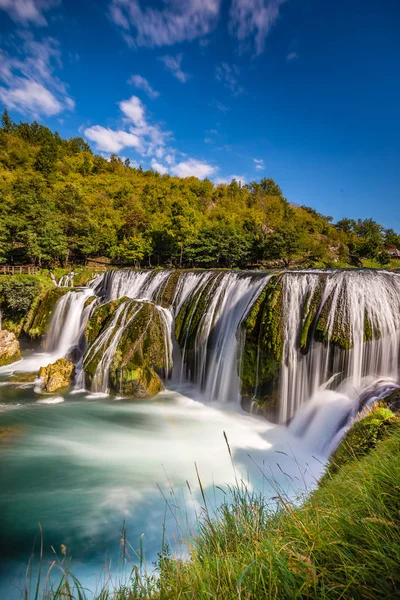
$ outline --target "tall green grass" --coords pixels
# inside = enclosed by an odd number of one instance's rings
[[[225,600],[294,599],[298,598],[375,600],[382,598],[400,598],[400,419],[377,407],[378,414],[367,415],[366,427],[358,426],[356,438],[363,448],[363,452],[355,452],[349,441],[353,435],[351,430],[335,454],[321,485],[299,506],[294,506],[278,491],[274,507],[269,506],[261,494],[251,490],[241,480],[231,487],[225,501],[216,511],[212,510],[203,493],[203,508],[196,537],[186,541],[187,559],[182,560],[171,555],[164,541],[154,573],[145,568],[143,556],[131,557],[125,538],[123,542],[124,552],[132,561],[131,580],[125,585],[117,588],[107,585],[95,595],[97,600],[199,600],[218,599]],[[46,600],[82,599],[85,592],[67,572],[60,589],[48,590]],[[374,417],[381,430],[370,445],[365,444],[362,435],[370,436]],[[339,455],[340,469],[332,466]],[[39,599],[31,594],[25,600]],[[380,435],[385,421],[384,435]]]

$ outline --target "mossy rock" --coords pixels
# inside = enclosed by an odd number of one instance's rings
[[[89,296],[86,300],[84,304],[84,308],[86,308],[91,305],[94,301],[98,299],[94,294],[93,296]]]
[[[18,341],[14,333],[8,331],[3,329],[4,330],[0,330],[0,367],[6,365],[11,364],[21,359],[20,346]]]
[[[163,389],[160,375],[167,375],[168,368],[164,336],[164,325],[159,311],[153,303],[136,301],[125,298],[120,301],[113,301],[99,307],[94,312],[90,321],[94,321],[99,335],[113,325],[113,318],[115,322],[107,343],[112,344],[115,335],[121,335],[110,368],[110,377],[109,384],[111,390],[121,395],[138,398],[148,398],[153,396]],[[92,339],[93,326],[91,332],[92,346],[86,352],[83,363],[88,382],[91,383],[101,360],[107,348],[101,345],[96,347],[96,338]],[[123,302],[126,307],[120,311],[119,319],[114,319],[116,310]],[[126,326],[121,334],[120,329],[123,318]]]
[[[142,397],[152,397],[162,389],[162,385],[159,374],[167,375],[166,352],[164,337],[164,327],[159,313],[154,304],[147,302],[140,303],[133,301],[130,308],[134,310],[140,308],[124,331],[118,345],[110,371],[110,380],[111,388],[116,392],[125,396]]]
[[[42,391],[50,393],[69,386],[75,370],[74,364],[65,358],[59,358],[56,362],[40,368],[39,375],[43,379]]]
[[[56,305],[59,299],[74,288],[65,288],[55,287],[47,290],[40,295],[34,302],[26,318],[23,328],[24,332],[32,339],[38,338],[44,336],[48,331],[50,321]]]
[[[118,374],[116,371],[110,380],[114,382],[113,389],[126,397],[130,397],[140,399],[152,398],[164,389],[159,375],[150,367],[138,367],[130,369],[126,365],[121,371],[122,378],[120,382],[116,381],[114,377],[118,378]],[[120,386],[118,390],[115,389],[116,386]]]
[[[93,312],[86,326],[85,335],[88,344],[92,344],[94,341],[109,324],[114,314],[121,304],[129,300],[126,296],[122,298],[108,302],[97,307]],[[85,306],[89,305],[97,298],[93,296],[87,299]]]
[[[394,414],[391,410],[380,403],[365,416],[354,423],[330,458],[325,474],[320,482],[322,482],[336,474],[344,465],[354,460],[360,459],[367,454],[396,429],[400,430],[400,417]]]
[[[302,311],[302,325],[299,342],[299,349],[303,354],[307,354],[310,348],[314,336],[323,295],[327,279],[325,274],[318,274],[318,282],[316,287],[313,292],[308,295],[305,300]]]
[[[272,418],[277,408],[279,398],[277,389],[283,354],[284,333],[283,314],[282,275],[276,275],[271,278],[253,305],[242,325],[245,336],[240,376],[241,382],[241,391],[245,402],[250,400],[255,401],[260,411]]]
[[[171,273],[164,284],[161,286],[156,298],[156,303],[164,308],[168,308],[172,305],[178,281],[182,271],[175,270],[170,272]]]

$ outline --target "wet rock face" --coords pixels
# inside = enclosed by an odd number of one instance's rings
[[[10,332],[5,330],[0,330],[0,367],[20,360],[21,356],[20,351],[20,347],[19,343],[14,334]]]
[[[73,363],[64,358],[60,358],[54,363],[40,368],[39,375],[43,379],[42,391],[51,393],[70,385],[71,379],[74,373],[75,368]]]
[[[93,391],[100,392],[110,390],[126,397],[139,398],[151,398],[163,389],[160,374],[164,375],[168,369],[165,328],[160,312],[153,303],[136,301],[125,297],[97,307],[90,318],[86,328],[86,338],[90,345],[84,357],[83,366],[87,380]]]

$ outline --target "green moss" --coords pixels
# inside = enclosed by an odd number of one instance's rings
[[[317,317],[320,307],[326,283],[326,275],[320,274],[317,286],[313,293],[308,295],[303,306],[302,321],[302,328],[300,334],[299,348],[302,353],[307,354],[309,350],[312,339]]]
[[[335,474],[346,464],[354,460],[360,459],[373,449],[395,429],[400,430],[400,418],[387,408],[379,404],[370,412],[366,416],[355,422],[346,434],[340,444],[331,457],[325,474],[321,482],[323,482],[330,478]]]
[[[153,396],[163,388],[159,375],[167,370],[163,323],[159,312],[153,303],[136,301],[124,298],[118,301],[113,301],[99,307],[94,312],[91,318],[90,339],[93,343],[98,335],[111,325],[116,310],[123,302],[128,303],[117,322],[108,342],[110,345],[119,327],[124,312],[127,324],[119,341],[110,369],[110,386],[113,391],[124,396],[145,398]],[[90,347],[84,358],[84,369],[90,382],[106,349],[102,346],[96,353]]]
[[[170,272],[171,273],[164,284],[161,286],[156,299],[156,303],[161,306],[165,308],[169,308],[172,304],[178,281],[182,271],[175,270]]]
[[[87,298],[84,304],[84,308],[86,308],[92,304],[98,298],[95,296],[91,296]]]
[[[40,337],[46,334],[48,330],[49,323],[55,307],[59,299],[73,288],[65,288],[53,287],[43,292],[34,302],[25,320],[23,329],[26,334],[33,339]]]
[[[122,298],[108,302],[97,307],[93,312],[86,326],[85,332],[85,336],[88,343],[91,345],[104,329],[108,327],[115,312],[121,304],[129,300],[126,296]],[[94,301],[95,297],[90,297],[86,302],[85,306]]]
[[[220,280],[223,276],[223,272],[215,272],[205,286],[198,289],[192,294],[187,299],[182,306],[175,320],[175,336],[182,350],[185,349],[185,359],[189,367],[193,364],[195,343],[200,323],[206,313],[211,301],[213,300],[213,292],[218,287]],[[222,301],[222,294],[219,300]]]
[[[282,275],[276,275],[271,278],[263,290],[243,323],[245,338],[240,377],[241,381],[241,389],[243,396],[255,400],[261,410],[270,415],[272,407],[276,407],[278,402],[277,386],[283,354],[284,333],[283,318]]]

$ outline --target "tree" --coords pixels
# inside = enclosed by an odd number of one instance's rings
[[[112,256],[116,261],[125,265],[134,265],[140,268],[140,264],[144,257],[150,255],[152,249],[150,241],[141,234],[136,234],[136,235],[126,238],[118,245],[112,249]]]
[[[387,265],[390,264],[391,257],[390,257],[389,253],[385,251],[380,251],[377,257],[377,259],[379,263],[382,267]]]
[[[36,157],[34,165],[35,170],[39,172],[43,173],[43,175],[48,176],[56,170],[57,156],[57,147],[54,142],[50,142],[42,145]]]
[[[10,134],[14,132],[15,128],[15,124],[11,119],[7,110],[8,109],[4,109],[1,120],[2,128],[5,133],[9,133]]]

